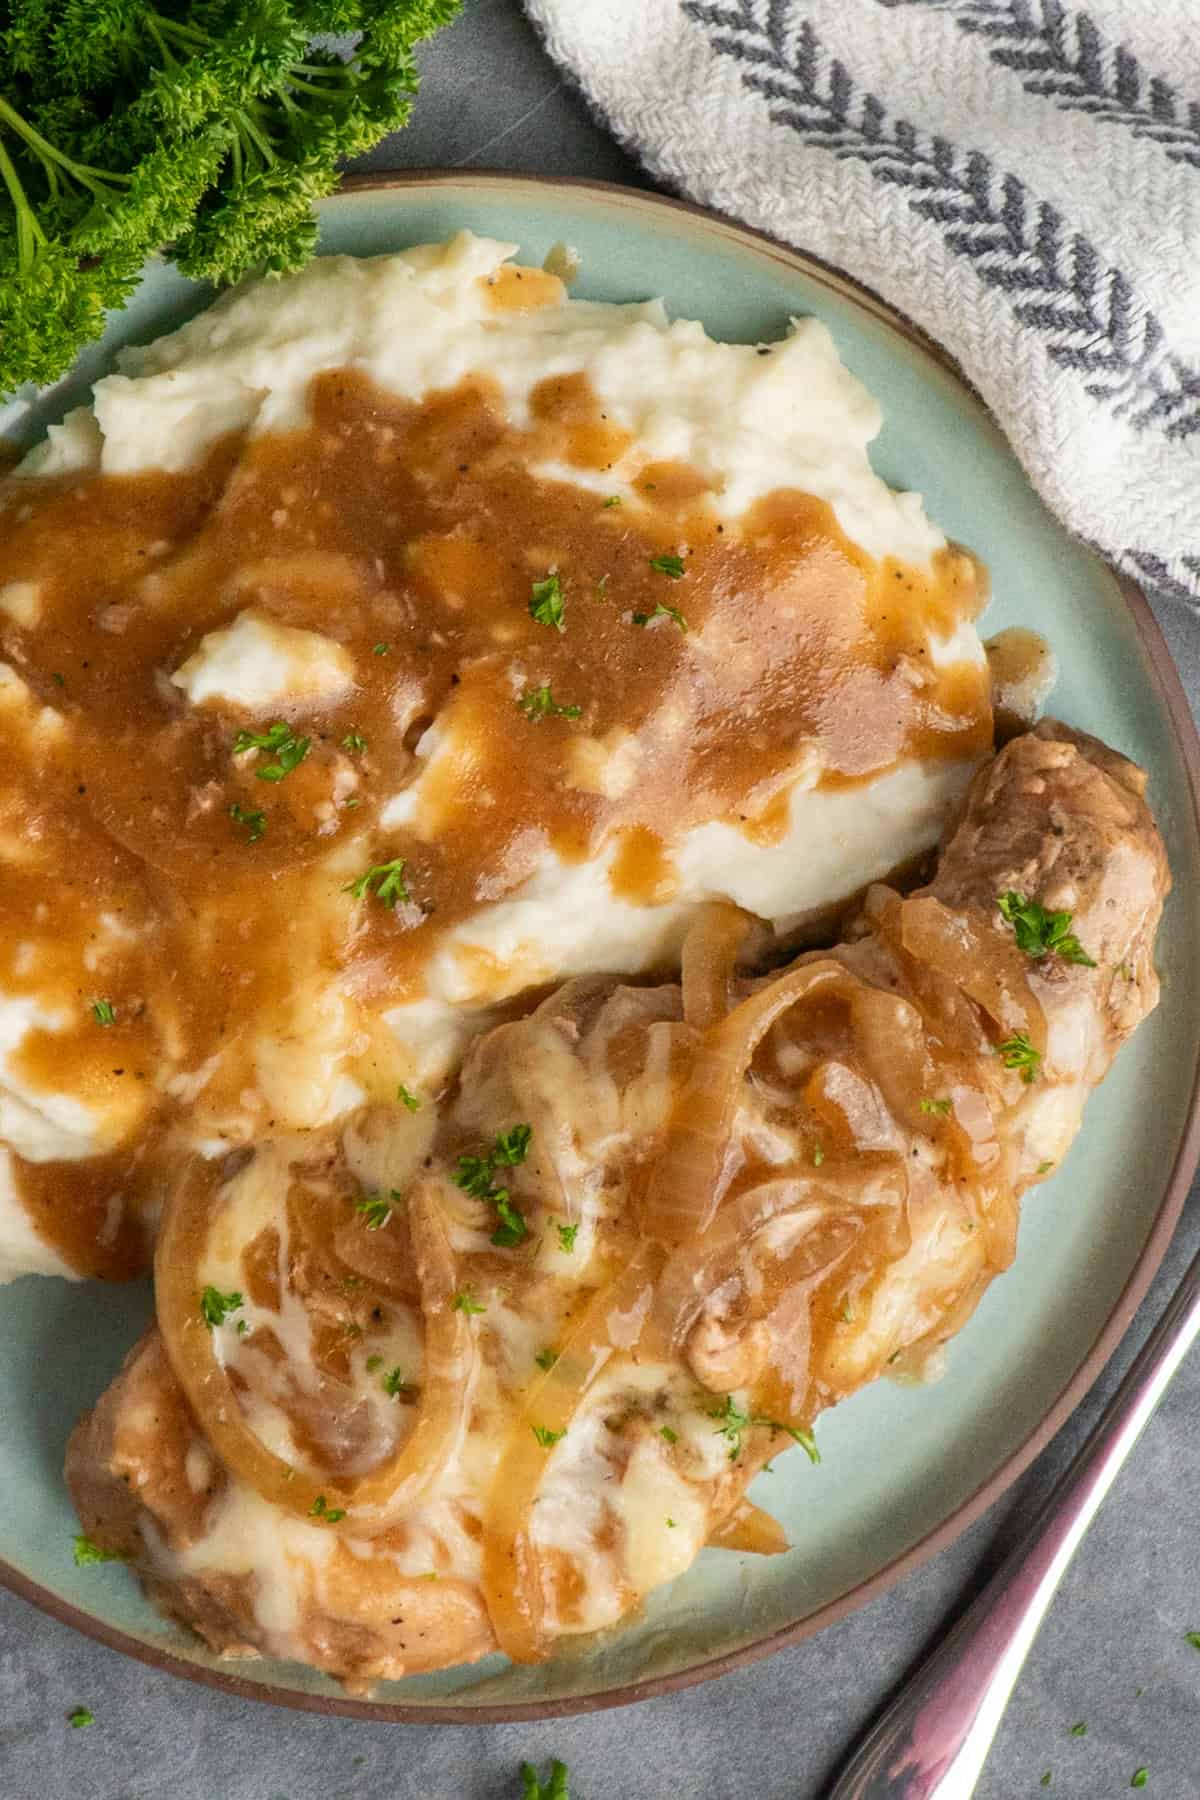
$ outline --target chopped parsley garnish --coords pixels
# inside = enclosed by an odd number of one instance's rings
[[[336,1524],[345,1518],[345,1509],[328,1507],[324,1495],[318,1495],[313,1505],[309,1510],[309,1516],[330,1524]]]
[[[1010,889],[998,897],[997,905],[1003,919],[1013,926],[1017,946],[1032,958],[1039,959],[1049,954],[1057,955],[1064,961],[1088,967],[1097,967],[1094,961],[1083,949],[1076,935],[1070,931],[1072,913],[1065,911],[1048,911],[1035,901],[1027,900]]]
[[[811,1156],[812,1165],[819,1168],[823,1163],[825,1159],[825,1152],[821,1144],[818,1143],[814,1145]]]
[[[390,642],[382,641],[374,645],[372,649],[372,653],[377,656],[384,656],[390,653],[391,647]]]
[[[405,858],[398,858],[391,861],[372,866],[360,876],[345,886],[342,891],[350,893],[355,899],[361,899],[373,892],[375,898],[388,908],[394,909],[398,901],[410,901],[411,895],[404,880]]]
[[[662,554],[649,558],[649,565],[653,570],[673,580],[681,579],[685,572],[683,560],[678,555],[670,554]]]
[[[775,1432],[784,1432],[803,1448],[813,1464],[820,1463],[820,1454],[812,1433],[769,1418],[745,1414],[737,1407],[732,1396],[727,1394],[723,1408],[710,1410],[708,1416],[718,1420],[717,1433],[725,1438],[729,1445],[729,1461],[736,1461],[741,1452],[743,1432],[752,1427],[763,1427]]]
[[[651,613],[632,613],[632,623],[637,626],[648,626],[661,617],[672,619],[684,635],[689,629],[686,619],[678,609],[659,603]]]
[[[1200,1651],[1200,1631],[1192,1631],[1185,1634],[1185,1641],[1195,1650]]]
[[[360,755],[366,753],[368,746],[368,740],[355,729],[346,734],[340,742],[340,747],[352,755]]]
[[[1049,1788],[1051,1784],[1051,1770],[1046,1770],[1041,1778],[1040,1785],[1044,1788]]]
[[[73,1541],[73,1559],[76,1567],[82,1567],[114,1561],[124,1560],[120,1553],[104,1550],[85,1534],[77,1534]]]
[[[490,1240],[496,1247],[513,1248],[528,1236],[528,1226],[521,1212],[512,1202],[507,1188],[494,1186],[495,1171],[499,1168],[517,1166],[526,1159],[532,1138],[532,1126],[520,1122],[497,1136],[491,1149],[480,1153],[460,1155],[452,1175],[455,1184],[470,1196],[487,1201],[495,1207],[499,1222]]]
[[[551,717],[559,717],[576,721],[581,715],[582,708],[578,705],[557,703],[553,698],[550,684],[545,684],[535,689],[527,690],[516,704],[526,718],[536,722]]]
[[[229,808],[229,815],[233,821],[246,829],[248,843],[254,843],[261,839],[266,829],[266,816],[263,811],[245,809],[235,801]]]
[[[420,1111],[421,1101],[403,1082],[398,1085],[397,1097],[409,1112]]]
[[[841,1302],[838,1315],[843,1322],[850,1324],[854,1322],[856,1316],[853,1302],[850,1296],[846,1294]]]
[[[281,781],[305,759],[312,741],[306,737],[297,737],[285,721],[275,721],[264,734],[240,730],[234,741],[234,754],[258,751],[271,753],[276,760],[255,769],[256,778],[275,783]]]
[[[365,1194],[355,1202],[355,1210],[363,1215],[367,1230],[374,1231],[386,1226],[391,1216],[394,1204],[400,1202],[401,1196],[396,1190],[389,1190],[386,1196],[383,1192]]]
[[[244,1303],[242,1294],[237,1291],[223,1295],[215,1286],[206,1285],[201,1294],[199,1303],[201,1316],[209,1329],[222,1325],[229,1314],[240,1309]]]
[[[527,1762],[521,1764],[520,1770],[523,1786],[520,1800],[569,1800],[567,1766],[556,1758],[552,1763],[548,1782],[544,1786],[540,1781],[535,1768]]]
[[[115,1010],[111,1002],[106,999],[98,999],[92,1003],[92,1012],[97,1023],[104,1028],[115,1024]]]
[[[80,1706],[73,1710],[68,1716],[68,1723],[74,1729],[84,1728],[93,1725],[95,1721],[93,1713],[85,1707]]]
[[[536,1354],[535,1359],[536,1364],[545,1371],[552,1369],[558,1361],[559,1353],[551,1348],[545,1348]]]
[[[952,1104],[951,1099],[947,1097],[923,1098],[920,1102],[920,1110],[923,1114],[941,1116],[949,1114]]]
[[[605,499],[602,505],[602,509],[608,509],[620,506],[622,503],[621,496],[617,495],[611,495]]]
[[[663,1425],[660,1429],[660,1435],[668,1444],[673,1445],[678,1442],[678,1434],[669,1426]]]
[[[1035,1049],[1027,1035],[1023,1033],[1016,1033],[997,1047],[1005,1069],[1012,1071],[1019,1070],[1023,1083],[1032,1084],[1038,1077],[1042,1060],[1041,1053]]]
[[[672,1518],[668,1516],[665,1521],[667,1528],[676,1528],[676,1521]]]
[[[366,1359],[365,1368],[368,1373],[375,1373],[381,1368],[384,1360],[382,1354],[373,1354]]]
[[[469,1289],[465,1289],[456,1294],[453,1301],[453,1309],[461,1312],[469,1316],[482,1314],[486,1312],[486,1307],[477,1301]]]
[[[397,1398],[408,1389],[409,1384],[403,1377],[401,1368],[397,1366],[387,1372],[384,1376],[381,1384],[385,1393],[393,1398]]]
[[[1079,1737],[1086,1735],[1087,1729],[1086,1722],[1080,1721],[1073,1725],[1070,1729],[1069,1735],[1073,1737]]]
[[[566,1436],[566,1429],[554,1431],[544,1426],[535,1424],[530,1427],[539,1445],[545,1449],[550,1449]]]
[[[1038,1164],[1036,1172],[1039,1175],[1043,1175],[1049,1172],[1055,1165],[1053,1161],[1049,1160],[1045,1160]]]
[[[531,617],[537,622],[551,627],[562,633],[565,629],[564,615],[565,605],[558,572],[552,572],[542,580],[533,582],[528,610]]]
[[[571,1224],[560,1224],[556,1227],[561,1250],[569,1255],[573,1251],[579,1227],[578,1223]]]
[[[1130,1787],[1134,1789],[1140,1789],[1145,1788],[1148,1782],[1148,1769],[1143,1766],[1136,1771],[1130,1781]]]

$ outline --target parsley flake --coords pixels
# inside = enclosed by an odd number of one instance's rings
[[[73,1559],[75,1566],[82,1567],[115,1561],[125,1560],[118,1552],[106,1551],[85,1534],[77,1534],[73,1541]]]
[[[559,1353],[551,1348],[545,1348],[537,1353],[535,1357],[536,1364],[545,1371],[552,1369],[559,1359]]]
[[[1070,931],[1072,913],[1065,911],[1048,911],[1037,902],[1027,900],[1010,889],[998,897],[997,906],[1004,921],[1012,925],[1018,947],[1032,958],[1040,959],[1050,954],[1059,956],[1063,961],[1094,968],[1096,963],[1083,949],[1076,935]]]
[[[1022,1081],[1026,1084],[1031,1084],[1039,1077],[1042,1058],[1041,1053],[1036,1050],[1026,1033],[1016,1033],[996,1048],[1006,1070],[1020,1071]]]
[[[1056,1166],[1052,1160],[1043,1160],[1037,1167],[1036,1172],[1039,1176],[1047,1173]]]
[[[1190,1631],[1185,1636],[1185,1641],[1195,1650],[1200,1651],[1200,1632],[1196,1631]]]
[[[398,858],[391,861],[372,866],[360,876],[345,886],[342,891],[350,893],[355,899],[361,899],[372,893],[377,900],[390,909],[394,909],[398,901],[411,901],[411,895],[404,880],[405,858]]]
[[[663,554],[649,558],[649,565],[653,570],[673,580],[681,579],[684,575],[685,571],[683,560],[678,555],[670,554]]]
[[[383,1192],[365,1194],[355,1202],[355,1210],[363,1215],[367,1230],[378,1230],[386,1226],[391,1216],[394,1204],[400,1202],[401,1196],[396,1190],[389,1190],[386,1196]]]
[[[382,1354],[372,1354],[366,1359],[365,1368],[368,1373],[375,1373],[381,1368],[384,1360]]]
[[[97,1024],[103,1027],[112,1026],[115,1022],[115,1010],[111,1002],[105,998],[93,1001],[91,1009]]]
[[[581,716],[582,709],[579,705],[569,704],[563,705],[554,701],[550,684],[545,684],[535,689],[527,690],[516,704],[525,717],[534,722],[553,717],[575,720]]]
[[[813,1167],[820,1167],[823,1163],[825,1159],[825,1153],[822,1144],[818,1143],[814,1145],[811,1155],[811,1159]]]
[[[1051,1784],[1051,1770],[1046,1770],[1041,1778],[1040,1785],[1044,1788],[1049,1788]]]
[[[412,1092],[402,1081],[398,1087],[397,1098],[405,1107],[408,1111],[413,1112],[420,1110],[421,1102],[417,1095]]]
[[[1143,1766],[1136,1771],[1130,1781],[1130,1787],[1133,1789],[1141,1789],[1146,1787],[1148,1782],[1148,1769]]]
[[[1069,1735],[1073,1737],[1081,1737],[1086,1734],[1087,1730],[1086,1722],[1080,1721],[1073,1725],[1070,1729]]]
[[[565,604],[558,572],[552,572],[542,580],[533,582],[528,609],[530,616],[537,622],[551,627],[562,633],[565,629]]]
[[[923,1098],[920,1102],[920,1111],[925,1115],[944,1116],[950,1114],[952,1102],[947,1096],[937,1098]]]
[[[676,1528],[676,1521],[672,1518],[668,1516],[665,1521],[667,1528]]]
[[[531,1429],[539,1445],[545,1449],[550,1449],[566,1436],[566,1428],[556,1431],[541,1425],[533,1424]]]
[[[520,1800],[570,1800],[568,1789],[568,1773],[566,1765],[555,1758],[551,1764],[550,1778],[546,1784],[542,1784],[533,1765],[527,1762],[521,1763],[520,1770],[523,1786]]]
[[[408,1389],[409,1384],[403,1377],[401,1368],[397,1366],[387,1372],[383,1378],[382,1385],[384,1392],[393,1398],[397,1398]]]
[[[520,1244],[528,1235],[528,1226],[521,1212],[511,1201],[506,1190],[500,1188],[491,1197],[496,1207],[499,1222],[489,1241],[497,1247],[512,1248]]]
[[[468,1316],[484,1314],[487,1310],[485,1306],[478,1302],[469,1289],[464,1289],[456,1294],[453,1301],[453,1309],[461,1312]]]
[[[573,1251],[579,1227],[578,1223],[571,1224],[560,1224],[556,1227],[561,1251],[570,1255]]]
[[[602,504],[602,509],[608,509],[618,507],[623,503],[620,495],[611,495],[604,500]]]
[[[372,654],[379,656],[384,656],[390,653],[391,647],[390,642],[383,641],[374,645],[372,649]]]
[[[520,1122],[497,1136],[491,1149],[476,1153],[460,1154],[451,1177],[455,1184],[470,1196],[487,1201],[495,1207],[499,1222],[490,1240],[496,1247],[513,1248],[528,1236],[528,1226],[522,1214],[512,1201],[507,1187],[493,1185],[496,1168],[517,1166],[526,1159],[532,1139],[532,1126]]]
[[[285,721],[275,721],[264,734],[240,731],[234,740],[234,754],[242,754],[250,751],[269,752],[276,759],[255,769],[257,779],[275,783],[280,782],[302,762],[309,752],[311,741],[309,737],[297,737]]]
[[[659,603],[651,613],[632,613],[632,623],[637,626],[648,626],[661,617],[672,619],[681,631],[686,634],[689,628],[686,620],[678,609]]]
[[[345,1518],[345,1509],[328,1507],[324,1495],[318,1495],[313,1505],[309,1510],[309,1516],[330,1524],[336,1524]]]
[[[68,1716],[68,1723],[74,1729],[84,1728],[93,1725],[95,1721],[93,1713],[85,1707],[80,1706],[73,1710]]]
[[[678,1433],[668,1426],[664,1424],[660,1429],[659,1435],[669,1444],[674,1446],[678,1441]]]
[[[784,1432],[804,1449],[811,1462],[818,1464],[821,1459],[815,1440],[811,1432],[765,1417],[746,1414],[737,1407],[732,1396],[727,1394],[723,1408],[710,1410],[708,1416],[718,1420],[717,1434],[723,1436],[730,1445],[729,1461],[737,1461],[742,1447],[742,1435],[748,1428],[763,1427],[775,1432]]]
[[[199,1302],[200,1312],[206,1326],[210,1329],[222,1325],[228,1314],[241,1308],[244,1303],[242,1294],[237,1291],[223,1295],[215,1286],[207,1285],[202,1291]]]
[[[368,740],[356,730],[350,730],[340,742],[340,747],[353,755],[360,755],[366,753],[368,746]]]
[[[229,815],[234,822],[244,827],[247,833],[247,842],[253,844],[261,839],[266,829],[266,814],[260,810],[247,810],[235,801],[229,808]]]

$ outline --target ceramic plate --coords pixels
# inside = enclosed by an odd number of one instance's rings
[[[64,1444],[76,1414],[102,1391],[151,1310],[149,1292],[26,1278],[0,1293],[0,1551],[16,1591],[112,1645],[193,1677],[277,1702],[383,1718],[478,1720],[584,1710],[699,1680],[813,1631],[879,1591],[955,1535],[1022,1470],[1074,1407],[1118,1341],[1162,1254],[1196,1162],[1197,1036],[1200,1002],[1200,838],[1192,779],[1200,752],[1178,681],[1145,603],[1047,515],[984,407],[945,360],[879,301],[798,254],[692,208],[622,189],[472,173],[367,180],[322,207],[323,250],[373,254],[469,228],[519,243],[523,260],[537,264],[559,239],[575,247],[583,265],[575,293],[613,301],[663,294],[672,312],[700,318],[715,336],[752,342],[780,336],[791,314],[816,314],[829,324],[846,362],[881,400],[886,422],[873,461],[889,483],[922,491],[932,518],[984,556],[995,588],[985,629],[1028,623],[1049,636],[1063,667],[1053,708],[1147,766],[1176,881],[1158,942],[1164,1002],[1119,1060],[1066,1163],[1028,1202],[1017,1261],[951,1346],[945,1378],[924,1390],[879,1382],[821,1419],[822,1467],[790,1454],[756,1482],[754,1496],[787,1526],[792,1552],[769,1560],[706,1550],[687,1575],[653,1597],[641,1621],[537,1668],[514,1668],[498,1655],[472,1667],[380,1685],[372,1701],[348,1701],[329,1680],[291,1664],[221,1664],[155,1615],[120,1565],[74,1569],[70,1545],[76,1526],[60,1475]],[[138,295],[67,385],[7,426],[27,439],[81,397],[121,343],[147,340],[197,310],[207,296],[163,267],[150,268]]]

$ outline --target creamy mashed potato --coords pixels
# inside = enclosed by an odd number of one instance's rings
[[[802,319],[775,345],[723,345],[654,302],[623,306],[571,301],[556,276],[512,264],[512,246],[465,235],[390,257],[319,259],[293,278],[244,287],[147,349],[135,351],[0,489],[0,851],[6,874],[0,929],[0,1268],[119,1274],[142,1265],[171,1171],[192,1151],[211,1158],[286,1130],[308,1130],[405,1089],[431,1101],[481,1024],[563,974],[671,968],[699,905],[727,897],[786,932],[932,846],[991,740],[990,682],[974,620],[984,597],[977,567],[926,519],[918,496],[891,492],[867,460],[880,415],[819,322]]]

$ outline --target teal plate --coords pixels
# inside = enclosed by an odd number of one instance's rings
[[[379,1686],[372,1700],[347,1700],[331,1681],[297,1665],[221,1663],[155,1615],[121,1566],[73,1568],[70,1543],[76,1526],[60,1475],[64,1443],[78,1411],[98,1396],[151,1310],[148,1292],[27,1278],[0,1292],[0,1523],[1,1578],[39,1605],[127,1653],[249,1697],[379,1719],[466,1721],[538,1716],[621,1703],[709,1677],[817,1630],[880,1591],[956,1535],[1019,1474],[1071,1412],[1121,1337],[1165,1249],[1197,1161],[1197,1027],[1200,1011],[1200,837],[1195,790],[1200,748],[1173,666],[1145,602],[1046,513],[985,408],[943,356],[873,296],[802,256],[700,210],[624,189],[472,172],[365,180],[322,206],[323,250],[367,255],[442,237],[463,227],[520,243],[523,259],[537,264],[562,239],[583,259],[577,293],[614,301],[663,294],[673,313],[701,318],[715,336],[756,342],[781,335],[791,314],[816,314],[828,323],[848,364],[881,400],[886,422],[873,461],[890,484],[919,490],[942,529],[980,553],[993,574],[987,631],[1024,623],[1047,634],[1063,666],[1054,710],[1099,735],[1150,770],[1152,801],[1167,841],[1176,885],[1158,943],[1164,1002],[1120,1058],[1064,1167],[1029,1200],[1016,1262],[951,1346],[945,1378],[923,1390],[879,1382],[821,1419],[822,1467],[793,1452],[755,1483],[754,1496],[784,1523],[794,1549],[771,1560],[707,1550],[687,1574],[653,1597],[640,1621],[531,1669],[502,1659]],[[69,381],[7,428],[28,441],[79,400],[122,343],[144,342],[198,310],[208,296],[164,267],[150,267],[135,299]]]

